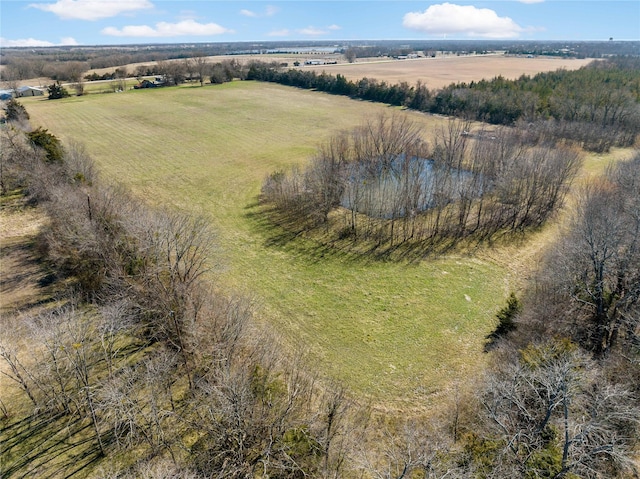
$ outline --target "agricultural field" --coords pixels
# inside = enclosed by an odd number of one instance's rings
[[[481,368],[485,335],[495,326],[495,314],[514,285],[506,268],[491,261],[460,255],[410,265],[357,258],[302,238],[294,238],[265,221],[257,200],[261,184],[268,173],[305,162],[318,144],[336,132],[360,124],[365,119],[394,109],[386,106],[274,85],[250,82],[235,82],[218,86],[165,88],[151,91],[130,91],[120,94],[83,96],[56,101],[33,99],[25,101],[32,123],[46,128],[66,142],[76,141],[84,143],[105,177],[128,186],[137,195],[151,202],[207,215],[216,227],[220,249],[210,278],[221,287],[250,295],[259,307],[259,321],[280,333],[283,348],[292,353],[304,352],[328,378],[344,382],[356,394],[388,407],[418,407]],[[433,129],[445,120],[417,113],[403,112],[424,125],[425,130]]]
[[[419,80],[430,89],[442,88],[454,82],[467,82],[493,78],[500,75],[508,79],[515,79],[523,75],[534,75],[538,73],[560,69],[574,70],[591,63],[593,59],[580,59],[549,57],[526,58],[521,56],[489,55],[458,56],[454,55],[402,60],[370,58],[359,59],[354,63],[347,63],[342,55],[318,55],[284,54],[282,55],[223,55],[207,57],[208,63],[217,63],[232,59],[244,64],[256,61],[267,62],[286,63],[291,69],[296,61],[300,62],[299,70],[325,71],[332,75],[342,74],[349,80],[355,81],[366,77],[389,83],[406,82],[413,86]],[[101,80],[85,83],[85,91],[89,93],[111,93],[121,85],[114,80]],[[35,86],[44,88],[53,82],[49,78],[34,78],[18,81],[19,86]],[[152,66],[156,62],[140,62],[121,66],[132,75],[138,66]],[[115,67],[88,70],[86,75],[94,73],[100,75],[111,73],[117,68]],[[327,65],[303,65],[308,59],[324,60],[338,63]],[[139,82],[132,77],[125,82],[127,90]]]
[[[467,82],[488,79],[501,75],[508,79],[515,79],[523,75],[534,75],[538,73],[560,69],[574,70],[589,64],[594,59],[578,59],[572,58],[507,56],[500,54],[461,56],[452,55],[429,58],[408,59],[404,60],[369,58],[358,59],[355,63],[347,63],[342,55],[312,55],[291,54],[287,55],[225,55],[208,57],[207,61],[211,63],[226,61],[233,59],[245,64],[255,61],[285,63],[292,68],[295,61],[301,62],[298,69],[324,71],[333,75],[340,74],[351,80],[358,80],[365,77],[393,83],[406,82],[412,85],[419,80],[430,89],[441,88],[455,82]],[[305,60],[337,61],[337,64],[323,65],[304,65]],[[151,66],[154,62],[146,62],[126,65],[127,71],[132,72],[139,66]],[[102,68],[88,71],[100,75],[114,71],[114,68]]]
[[[332,75],[340,74],[353,81],[366,77],[390,83],[408,82],[411,86],[419,80],[429,88],[434,89],[441,88],[455,82],[467,82],[493,78],[500,75],[507,79],[515,79],[523,75],[534,75],[538,73],[560,69],[575,70],[590,63],[593,59],[579,59],[544,57],[531,58],[499,55],[480,55],[476,56],[445,56],[433,58],[424,58],[401,60],[373,61],[304,67],[323,70]]]

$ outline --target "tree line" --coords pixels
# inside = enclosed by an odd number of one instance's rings
[[[102,47],[98,46],[15,47],[4,48],[0,56],[0,64],[5,65],[10,77],[18,71],[30,70],[29,76],[22,78],[32,78],[41,76],[51,65],[69,62],[81,62],[87,64],[89,69],[97,69],[122,66],[127,64],[189,58],[196,52],[204,52],[207,56],[240,54],[244,52],[256,54],[281,50],[286,51],[297,48],[320,47],[336,47],[335,42],[309,41],[295,42],[264,42],[259,45],[253,43],[239,42],[184,44],[170,44],[115,46]],[[419,41],[406,41],[379,40],[354,42],[343,41],[337,49],[343,53],[350,49],[357,57],[389,56],[418,51],[429,52],[442,51],[454,54],[466,54],[470,52],[504,51],[513,54],[525,54],[564,56],[583,58],[599,58],[617,55],[638,56],[640,43],[632,41],[587,42],[521,41],[488,40],[480,41],[441,40]]]
[[[0,403],[6,434],[16,433],[3,452],[10,475],[19,461],[37,461],[38,450],[13,452],[22,441],[51,425],[64,432],[65,444],[83,444],[89,451],[65,472],[96,460],[95,475],[111,478],[228,478],[373,477],[384,478],[631,477],[639,472],[634,461],[640,423],[639,393],[640,275],[638,198],[640,155],[611,167],[605,176],[582,191],[565,232],[541,260],[531,285],[496,314],[499,324],[491,338],[490,364],[483,374],[449,394],[443,393],[440,413],[427,417],[379,418],[344,390],[310,374],[302,356],[282,354],[277,340],[259,328],[252,318],[259,312],[250,299],[222,293],[210,282],[216,268],[216,240],[207,218],[147,206],[119,186],[104,184],[85,149],[79,144],[64,145],[48,131],[29,127],[27,111],[14,104],[9,121],[0,127],[3,192],[22,191],[49,216],[36,244],[52,272],[71,288],[61,291],[50,306],[4,318],[0,350],[2,373],[17,386],[30,404],[29,427],[12,423],[13,404]],[[398,119],[380,119],[367,127],[381,129],[397,143],[422,148],[420,137]],[[394,141],[379,142],[376,136],[345,134],[332,142],[344,141],[355,152],[375,147],[388,157],[386,167],[395,160]],[[452,122],[436,143],[443,157],[453,162],[465,136],[454,134],[460,126]],[[345,152],[332,143],[319,153]],[[323,162],[326,169],[337,163]]]
[[[558,140],[571,140],[588,150],[603,152],[614,146],[632,146],[640,130],[640,61],[636,58],[618,58],[595,62],[575,71],[561,70],[529,76],[524,75],[516,80],[507,80],[502,77],[477,82],[452,84],[435,92],[419,81],[413,86],[405,82],[394,84],[367,78],[356,81],[347,80],[341,73],[335,76],[321,72],[277,68],[273,65],[253,63],[249,70],[248,79],[272,82],[404,107],[426,112],[448,115],[500,125],[526,124],[529,129],[540,130]]]

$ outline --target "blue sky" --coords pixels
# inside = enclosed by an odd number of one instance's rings
[[[3,0],[0,4],[0,46],[94,45],[148,43],[327,40],[426,39],[583,40],[640,40],[640,0],[536,0],[448,1],[324,1],[300,0],[278,1],[253,1],[231,0],[222,1],[106,0]]]

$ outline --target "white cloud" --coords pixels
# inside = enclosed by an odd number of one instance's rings
[[[42,47],[55,46],[52,42],[34,39],[34,38],[10,40],[0,37],[0,46],[5,47]]]
[[[269,17],[275,15],[279,10],[279,8],[271,5],[267,5],[263,13],[259,13],[251,10],[245,9],[239,10],[241,15],[253,18],[264,17]]]
[[[268,5],[265,10],[265,15],[268,16],[272,16],[276,14],[279,10],[279,8],[275,6],[269,5]]]
[[[525,30],[508,17],[500,17],[494,10],[483,8],[477,8],[473,6],[464,6],[448,3],[432,5],[423,12],[408,12],[403,19],[403,27],[431,34],[465,34],[471,37],[494,38],[511,38],[516,37]]]
[[[341,27],[335,24],[328,26],[327,29],[332,31],[336,31],[341,29]]]
[[[153,4],[148,0],[59,0],[54,3],[37,3],[31,4],[28,6],[53,13],[62,19],[94,20],[116,16],[122,13],[127,13],[139,10],[152,8]]]
[[[275,37],[285,37],[290,35],[291,34],[290,30],[286,29],[283,29],[279,30],[275,30],[268,33],[268,36]]]
[[[317,36],[326,34],[329,33],[325,30],[313,27],[314,26],[310,26],[296,31],[300,34],[312,36]]]
[[[61,45],[78,45],[78,42],[72,37],[63,37],[61,40],[60,46]]]
[[[66,37],[61,39],[60,43],[54,43],[47,41],[34,39],[32,38],[24,39],[10,40],[0,37],[0,46],[5,47],[48,47],[53,46],[74,45],[78,45],[78,43],[74,38],[70,37]]]
[[[146,25],[134,25],[126,26],[121,29],[113,27],[108,27],[102,30],[101,34],[120,37],[165,37],[188,36],[204,36],[217,35],[227,33],[234,33],[234,31],[223,27],[215,23],[202,24],[192,20],[184,20],[177,23],[159,22],[153,27]]]

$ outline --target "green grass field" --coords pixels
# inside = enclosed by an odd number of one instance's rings
[[[128,185],[137,195],[152,203],[168,205],[209,215],[218,233],[223,268],[215,274],[215,281],[231,290],[244,292],[256,299],[259,320],[276,331],[287,349],[307,352],[320,373],[345,383],[357,395],[365,396],[386,407],[420,407],[432,394],[444,391],[454,382],[466,378],[482,366],[484,337],[494,327],[494,316],[512,285],[505,268],[494,263],[460,255],[411,265],[367,260],[327,249],[307,239],[291,238],[267,224],[256,201],[263,178],[272,171],[305,161],[322,141],[338,131],[355,126],[381,112],[392,112],[391,107],[275,85],[250,82],[236,82],[218,86],[186,87],[133,91],[117,94],[97,94],[55,101],[36,99],[25,101],[33,126],[43,126],[65,141],[82,141],[97,162],[104,177]],[[442,120],[416,113],[407,113],[430,129]]]

